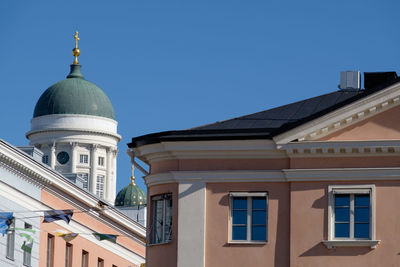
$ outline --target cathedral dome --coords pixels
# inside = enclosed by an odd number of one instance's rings
[[[49,87],[40,97],[35,107],[33,116],[34,118],[46,115],[61,114],[70,114],[89,115],[103,117],[115,120],[114,110],[110,101],[106,94],[96,85],[84,79],[84,78],[80,71],[81,65],[77,64],[72,64],[70,73],[65,80],[60,81]]]
[[[146,206],[147,202],[147,200],[146,193],[134,183],[133,177],[131,177],[132,180],[130,184],[122,189],[117,195],[115,201],[115,206],[118,207],[123,207],[142,206]]]

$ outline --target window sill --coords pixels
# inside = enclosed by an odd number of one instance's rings
[[[147,244],[147,247],[152,247],[154,246],[165,245],[169,244],[173,241],[168,241],[168,242],[157,243]]]
[[[230,245],[263,245],[267,244],[267,241],[228,241],[227,244]]]
[[[380,242],[380,240],[326,240],[322,241],[327,248],[330,249],[334,248],[335,247],[370,247],[371,249],[375,249],[376,247]]]

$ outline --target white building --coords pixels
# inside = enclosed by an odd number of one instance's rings
[[[5,156],[4,148],[10,145],[0,140],[0,211],[13,211],[13,218],[10,227],[12,229],[18,228],[23,229],[25,228],[35,230],[35,233],[29,233],[34,239],[31,253],[26,252],[21,248],[26,238],[19,236],[18,232],[25,232],[23,231],[8,230],[6,235],[0,238],[0,266],[38,266],[39,256],[40,214],[34,211],[40,209],[36,202],[40,202],[41,195],[41,191],[43,184],[39,183],[25,173],[17,169],[18,163]],[[31,149],[35,154],[41,156],[41,152]],[[28,191],[29,194],[23,193]]]
[[[61,173],[74,180],[81,179],[84,188],[110,203],[114,203],[116,188],[116,170],[117,144],[121,138],[117,133],[117,123],[115,119],[113,106],[104,92],[94,84],[84,79],[80,70],[82,65],[72,64],[70,73],[65,80],[60,81],[48,88],[40,97],[35,107],[30,131],[25,134],[32,145],[44,152],[43,162]]]

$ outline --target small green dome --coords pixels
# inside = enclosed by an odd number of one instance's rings
[[[56,114],[77,114],[98,116],[113,119],[115,119],[113,106],[107,96],[99,87],[92,83],[85,80],[80,71],[81,65],[76,64],[72,64],[70,73],[65,80],[60,81],[49,87],[41,96],[36,104],[33,117]]]
[[[146,206],[147,202],[147,198],[145,192],[140,188],[132,181],[129,185],[123,188],[117,195],[115,201],[115,206],[118,207],[123,207],[142,206]]]

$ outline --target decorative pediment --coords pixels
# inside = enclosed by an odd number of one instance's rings
[[[274,137],[274,141],[278,144],[285,144],[294,141],[307,141],[324,140],[324,137],[330,136],[335,133],[341,131],[351,126],[373,117],[384,112],[399,106],[400,102],[400,83],[397,83],[385,89],[384,89],[336,110],[299,126],[293,129]]]

